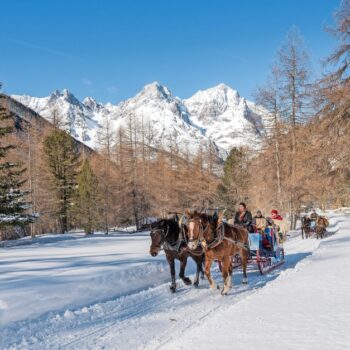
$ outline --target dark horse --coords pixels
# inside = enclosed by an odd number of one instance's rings
[[[302,238],[310,238],[311,236],[315,231],[314,227],[312,227],[312,220],[306,216],[303,216],[301,220],[301,228]]]
[[[185,276],[185,270],[188,256],[191,256],[197,265],[197,273],[193,284],[198,287],[199,281],[199,276],[200,272],[204,274],[203,269],[204,255],[202,249],[198,248],[192,251],[187,249],[185,228],[181,229],[178,221],[174,219],[161,219],[151,225],[151,232],[150,234],[152,241],[150,248],[150,253],[153,257],[157,256],[159,250],[163,247],[170,269],[172,283],[170,287],[171,292],[176,292],[175,263],[175,259],[180,260],[180,269],[179,276],[187,286],[193,283],[189,278]]]
[[[212,289],[216,288],[215,283],[211,276],[210,269],[213,261],[217,259],[222,266],[222,274],[224,281],[224,286],[221,292],[225,296],[231,286],[231,277],[233,268],[232,261],[232,257],[239,253],[241,258],[243,271],[243,283],[247,283],[247,276],[246,271],[249,255],[248,231],[246,229],[236,225],[232,226],[222,222],[223,213],[219,217],[215,217],[196,212],[192,212],[186,212],[188,221],[189,249],[197,249],[198,245],[202,246],[205,252],[205,274]]]

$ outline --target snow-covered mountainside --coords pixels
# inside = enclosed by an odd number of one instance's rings
[[[152,146],[169,148],[175,146],[182,152],[194,153],[201,147],[206,150],[211,143],[219,154],[224,157],[233,146],[252,145],[258,147],[264,130],[263,112],[251,102],[239,96],[238,92],[223,84],[197,93],[190,98],[183,100],[173,95],[167,87],[155,82],[145,86],[137,95],[116,105],[109,103],[104,105],[95,101],[91,96],[80,101],[71,93],[67,90],[53,92],[50,96],[42,98],[14,95],[12,97],[35,111],[51,122],[59,120],[60,125],[68,131],[75,138],[93,148],[98,148],[98,136],[102,129],[105,119],[109,117],[112,129],[116,132],[121,127],[127,129],[131,122],[150,139]]]
[[[48,97],[41,98],[26,96],[13,95],[12,97],[26,106],[30,108],[52,123],[56,123],[62,128],[66,130],[75,138],[93,148],[95,149],[98,132],[100,129],[104,117],[110,113],[108,108],[98,103],[90,97],[81,102],[71,93],[66,89],[61,92],[55,91]]]
[[[184,100],[184,104],[191,115],[191,119],[194,124],[204,129],[206,136],[210,138],[219,146],[228,151],[234,146],[250,145],[251,147],[255,143],[257,147],[261,136],[264,131],[264,125],[262,112],[254,104],[241,97],[237,91],[232,89],[223,83],[217,86],[203,91],[198,92],[188,99]]]

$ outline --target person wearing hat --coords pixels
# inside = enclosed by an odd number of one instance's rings
[[[271,218],[274,220],[278,220],[282,221],[283,219],[281,215],[279,214],[278,210],[274,209],[271,212]]]
[[[263,216],[261,211],[259,210],[257,210],[256,214],[253,218],[253,225],[256,231],[260,232],[265,230],[267,222],[266,223],[266,218]]]
[[[286,224],[283,220],[283,217],[279,214],[278,210],[275,209],[271,211],[271,218],[276,226],[278,230],[280,241],[284,242],[286,240],[287,228]]]

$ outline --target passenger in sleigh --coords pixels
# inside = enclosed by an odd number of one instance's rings
[[[275,209],[271,211],[271,217],[276,227],[276,233],[278,234],[277,238],[280,243],[282,243],[286,240],[287,230],[288,232],[288,227],[286,222],[283,218],[279,213],[278,210]]]
[[[253,223],[254,232],[260,232],[258,233],[264,232],[265,229],[267,224],[266,221],[266,219],[262,214],[261,210],[257,210],[256,214],[253,218],[252,225]]]
[[[271,251],[272,250],[272,246],[270,241],[267,236],[266,228],[268,227],[268,223],[267,219],[263,216],[261,211],[259,209],[253,219],[253,224],[254,230],[256,233],[260,233],[262,242],[262,248],[265,250]]]
[[[273,249],[273,243],[276,238],[275,233],[275,225],[273,220],[269,217],[267,217],[266,220],[266,226],[263,233],[262,238],[262,243],[263,249],[267,250],[268,251],[272,251]]]

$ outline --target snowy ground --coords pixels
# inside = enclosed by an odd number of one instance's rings
[[[171,294],[168,287],[169,275],[163,254],[153,259],[148,253],[150,240],[147,234],[83,237],[78,235],[40,237],[33,242],[23,239],[0,249],[0,349],[185,349],[199,347],[206,349],[308,349],[350,349],[349,321],[350,317],[350,278],[348,273],[350,249],[350,217],[335,213],[331,219],[331,232],[343,227],[336,234],[320,242],[315,239],[303,240],[299,237],[292,237],[285,245],[287,255],[284,267],[265,276],[260,276],[255,267],[251,267],[248,274],[249,282],[247,286],[241,285],[241,271],[234,271],[234,285],[228,297],[222,297],[219,292],[209,290],[206,280],[202,280],[199,288],[189,287],[178,281],[178,293]],[[221,282],[218,270],[213,268],[217,281]],[[189,273],[195,272],[192,262],[188,269]]]

